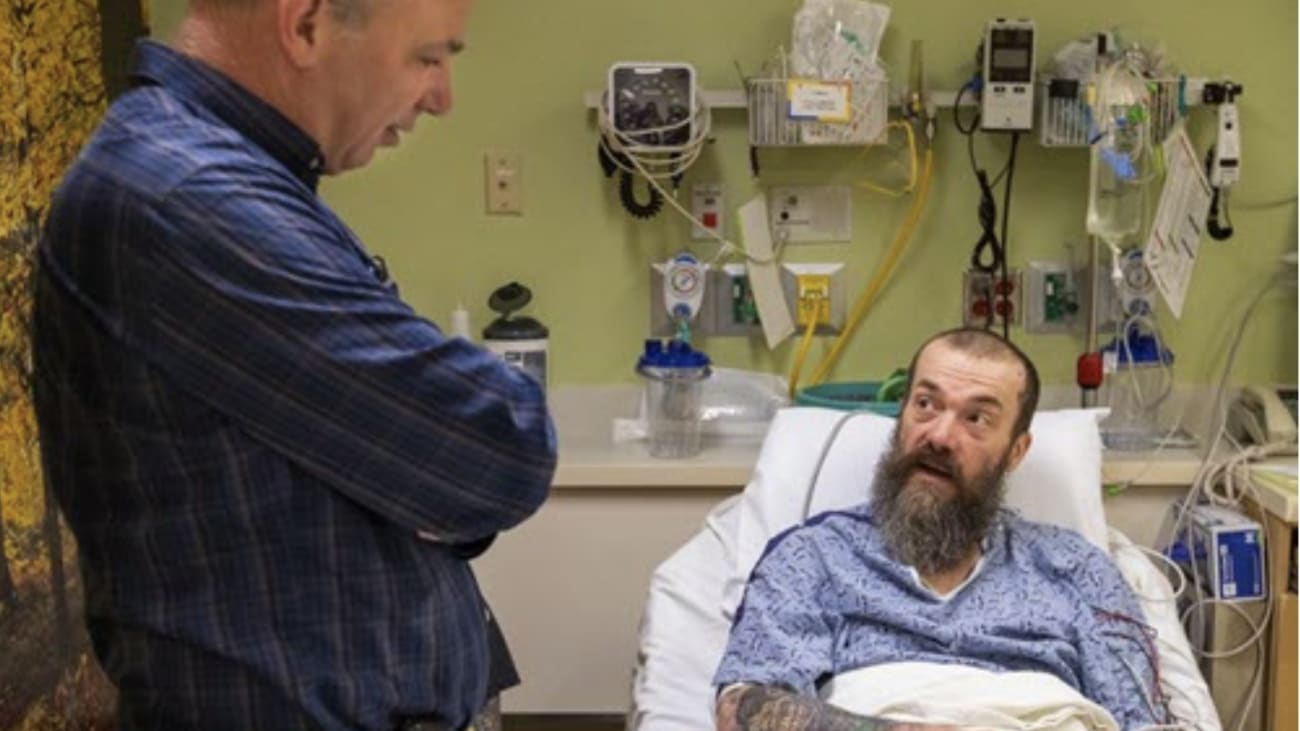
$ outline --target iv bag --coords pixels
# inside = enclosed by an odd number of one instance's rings
[[[1117,123],[1111,125],[1090,148],[1090,178],[1086,230],[1114,246],[1125,238],[1136,235],[1141,228],[1144,209],[1145,186],[1139,180],[1139,169],[1143,129],[1141,125]]]

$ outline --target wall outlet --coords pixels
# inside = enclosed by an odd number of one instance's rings
[[[774,241],[789,243],[810,242],[846,242],[851,240],[852,204],[851,189],[847,186],[785,186],[771,188],[768,193],[768,210]]]
[[[842,281],[843,263],[799,263],[783,265],[781,276],[787,302],[800,335],[810,319],[816,319],[816,333],[823,335],[837,334],[842,330],[845,318],[844,288]]]
[[[516,152],[498,149],[489,151],[484,155],[485,173],[485,190],[486,212],[491,215],[523,215],[523,177],[522,172],[523,162],[522,155]]]
[[[972,269],[963,272],[962,291],[962,322],[965,327],[994,328],[1000,326],[1005,315],[1014,326],[1020,323],[1022,309],[1022,289],[1019,269],[1009,269],[1006,280],[987,272]]]

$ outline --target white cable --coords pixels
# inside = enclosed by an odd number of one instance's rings
[[[601,144],[616,167],[625,173],[638,175],[646,180],[672,208],[719,243],[718,252],[705,263],[713,268],[734,254],[742,254],[747,260],[757,263],[774,263],[778,261],[787,236],[777,236],[772,257],[762,257],[753,255],[705,225],[676,200],[676,195],[667,191],[659,179],[670,179],[681,174],[695,162],[708,139],[711,129],[711,112],[698,93],[691,118],[664,126],[627,133],[615,129],[611,120],[607,92],[602,97],[597,113],[597,125],[601,135]],[[675,131],[693,122],[692,136],[686,143],[673,146],[647,146],[640,143],[636,137]]]
[[[1156,704],[1153,694],[1145,689],[1143,680],[1140,673],[1130,660],[1124,655],[1116,655],[1127,669],[1137,689],[1141,692],[1142,698],[1148,710],[1151,714],[1152,718],[1160,718],[1161,714]]]
[[[1273,602],[1265,600],[1265,611],[1260,621],[1257,625],[1237,603],[1214,598],[1202,598],[1189,605],[1180,616],[1180,622],[1186,625],[1188,618],[1203,606],[1211,606],[1220,605],[1228,607],[1238,614],[1251,630],[1251,634],[1248,638],[1229,650],[1213,651],[1192,647],[1193,653],[1199,657],[1211,659],[1222,659],[1232,657],[1242,653],[1261,640],[1271,618]],[[1204,617],[1204,611],[1198,613],[1198,617]]]
[[[1180,566],[1161,552],[1136,544],[1120,544],[1112,546],[1112,551],[1134,550],[1143,554],[1149,560],[1154,559],[1165,566],[1156,565],[1158,569],[1170,568],[1179,578],[1177,589],[1171,588],[1171,596],[1148,596],[1134,591],[1135,596],[1143,600],[1151,602],[1172,603],[1180,599],[1188,584],[1186,576]]]
[[[1244,311],[1232,341],[1218,381],[1211,417],[1213,439],[1206,442],[1201,464],[1187,494],[1178,506],[1178,512],[1169,533],[1161,543],[1165,546],[1184,539],[1190,508],[1203,501],[1214,501],[1218,504],[1237,504],[1247,491],[1253,489],[1247,475],[1241,480],[1241,468],[1251,459],[1268,453],[1278,445],[1267,445],[1242,451],[1251,453],[1214,459],[1220,444],[1232,438],[1227,433],[1227,411],[1223,404],[1228,382],[1248,323],[1266,294],[1282,280],[1277,276],[1258,291]],[[1197,613],[1201,626],[1200,637],[1206,637],[1205,626],[1208,615],[1202,608],[1216,604],[1224,604],[1240,615],[1251,629],[1251,637],[1230,650],[1213,651],[1192,647],[1193,652],[1200,657],[1215,660],[1236,655],[1255,645],[1257,653],[1257,671],[1264,656],[1263,636],[1272,618],[1273,601],[1267,599],[1265,612],[1258,626],[1236,604],[1209,598],[1191,604],[1179,619],[1185,630],[1192,613]],[[1241,730],[1260,685],[1258,671],[1244,694],[1235,718],[1237,722],[1235,731]],[[1192,586],[1201,587],[1200,573],[1193,546],[1188,546]],[[1267,531],[1260,531],[1260,552],[1267,556]],[[1215,487],[1225,479],[1229,481],[1222,494],[1215,493]]]

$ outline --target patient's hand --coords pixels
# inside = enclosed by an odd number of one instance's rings
[[[853,714],[825,703],[818,699],[800,695],[784,688],[760,685],[744,685],[726,690],[719,699],[717,706],[717,731],[955,731],[953,727],[903,723]]]

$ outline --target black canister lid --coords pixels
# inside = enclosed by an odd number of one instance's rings
[[[521,283],[512,282],[494,290],[488,301],[489,308],[502,315],[483,329],[483,338],[498,340],[529,340],[546,338],[549,333],[547,328],[534,318],[526,316],[511,318],[511,314],[527,305],[531,302],[531,291]]]

